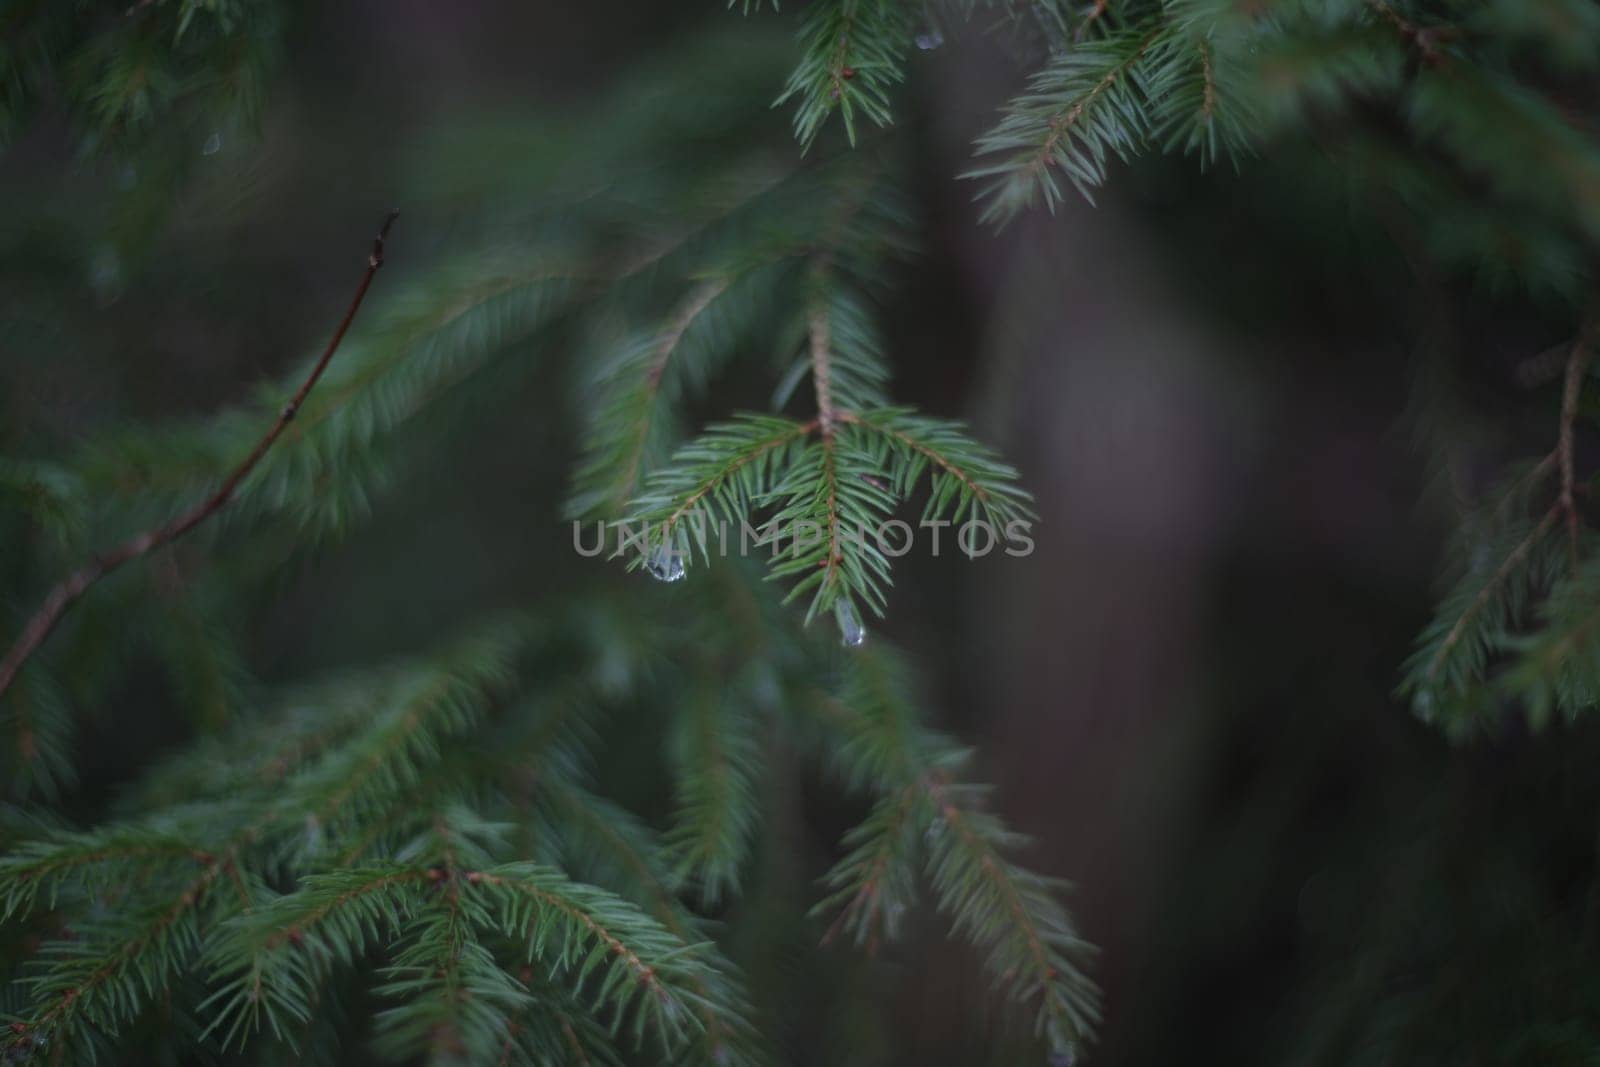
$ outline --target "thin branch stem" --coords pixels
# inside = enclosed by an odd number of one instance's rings
[[[809,317],[809,352],[818,413],[821,446],[824,452],[823,468],[827,489],[826,503],[829,543],[828,553],[824,565],[826,569],[825,582],[831,582],[842,558],[839,545],[837,479],[834,445],[834,426],[843,416],[836,409],[832,390],[831,331],[828,308],[820,294],[813,302]],[[819,279],[825,276],[827,263],[825,258],[815,268]]]
[[[1417,53],[1423,62],[1433,67],[1442,67],[1447,57],[1440,49],[1440,43],[1454,36],[1456,32],[1452,26],[1439,26],[1421,27],[1407,19],[1385,0],[1367,0],[1367,5],[1396,30]]]
[[[861,426],[899,442],[908,448],[924,456],[933,464],[958,480],[979,501],[986,504],[990,501],[990,493],[965,469],[936,449],[910,435],[883,425],[870,418],[851,413],[843,413],[839,420]]]
[[[235,848],[223,854],[207,857],[203,862],[201,871],[182,890],[170,906],[157,914],[144,929],[119,945],[91,972],[78,983],[55,995],[50,1005],[27,1021],[12,1024],[12,1034],[16,1036],[11,1047],[18,1048],[30,1033],[49,1032],[51,1027],[81,1008],[86,998],[98,996],[100,988],[128,967],[144,948],[198,907],[216,879],[231,870]]]
[[[1431,680],[1436,676],[1449,652],[1462,639],[1471,620],[1486,607],[1493,593],[1525,559],[1542,538],[1554,525],[1562,509],[1558,505],[1548,510],[1531,532],[1508,554],[1499,567],[1484,584],[1466,610],[1462,612],[1430,661],[1427,676]]]
[[[1507,512],[1519,501],[1523,499],[1523,494],[1534,491],[1558,465],[1560,457],[1558,449],[1552,449],[1532,468],[1512,485],[1502,496],[1491,511],[1491,520],[1497,522],[1504,518]]]
[[[1108,5],[1109,0],[1094,0],[1093,5],[1073,34],[1073,42],[1077,43],[1082,41],[1096,21],[1104,15]]]
[[[890,821],[891,829],[880,836],[878,846],[867,873],[862,879],[858,889],[825,932],[820,943],[826,947],[858,915],[860,928],[868,931],[866,949],[868,956],[875,956],[878,949],[880,927],[882,923],[883,880],[893,859],[896,840],[910,820],[920,793],[913,785],[899,789]]]
[[[1203,83],[1202,105],[1200,113],[1202,121],[1208,123],[1212,120],[1216,107],[1217,90],[1210,49],[1204,39],[1197,42],[1197,50],[1200,58]]]
[[[719,277],[700,284],[682,303],[654,348],[644,376],[645,410],[630,444],[626,472],[617,489],[614,500],[618,508],[625,506],[637,488],[644,455],[657,408],[663,376],[670,361],[687,331],[707,308],[728,289],[731,280]]]
[[[792,427],[780,434],[761,443],[750,451],[731,460],[690,494],[666,519],[663,526],[663,532],[667,533],[703,499],[740,469],[757,460],[774,449],[779,448],[808,435],[820,425],[819,419]]]
[[[1148,33],[1135,47],[1132,53],[1109,69],[1095,85],[1077,97],[1063,110],[1050,119],[1047,125],[1048,133],[1039,147],[1027,156],[1027,162],[1021,172],[1034,178],[1053,164],[1055,149],[1060,142],[1071,134],[1086,111],[1142,58],[1167,25],[1162,23]]]
[[[369,253],[366,269],[344,314],[318,360],[252,450],[212,494],[164,524],[144,531],[107,553],[97,555],[51,589],[38,610],[33,614],[0,664],[0,696],[8,690],[25,663],[43,643],[68,609],[101,579],[127,563],[180,538],[224,508],[233,498],[238,488],[290,424],[333,357],[355,317],[378,270],[384,263],[385,240],[399,212],[391,212],[385,219]]]
[[[1567,362],[1557,449],[1561,473],[1561,487],[1559,505],[1565,515],[1568,537],[1569,561],[1575,574],[1579,561],[1580,518],[1576,505],[1575,489],[1574,428],[1584,379],[1592,352],[1585,336],[1581,335],[1574,344]]]
[[[809,350],[818,416],[819,427],[824,438],[831,438],[837,416],[832,392],[831,369],[831,337],[828,311],[822,300],[818,299],[811,308],[808,322]]]

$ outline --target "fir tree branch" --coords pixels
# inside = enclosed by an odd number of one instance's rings
[[[980,195],[990,200],[982,215],[985,221],[1005,222],[1041,196],[1052,211],[1061,195],[1051,169],[1059,168],[1084,196],[1104,180],[1107,153],[1130,154],[1143,140],[1150,126],[1148,101],[1165,95],[1162,86],[1140,88],[1139,65],[1171,26],[1159,17],[1137,27],[1078,44],[1031,79],[1029,92],[1011,101],[1001,122],[977,142],[979,156],[1001,155],[1002,159],[970,169],[964,177],[989,179]]]
[[[834,430],[837,414],[835,409],[831,374],[832,358],[828,310],[821,300],[815,300],[808,316],[808,345],[823,455],[821,469],[824,484],[826,521],[824,527],[827,544],[822,584],[824,588],[831,585],[842,558],[839,547],[838,492],[834,444]]]
[[[654,421],[658,418],[658,410],[662,377],[688,329],[709,306],[728,289],[730,282],[725,277],[706,281],[696,288],[681,305],[658,342],[654,353],[643,374],[644,412],[634,436],[629,445],[623,473],[616,488],[616,503],[619,507],[626,504],[638,487],[640,470]]]
[[[0,719],[6,719],[13,734],[14,765],[6,776],[13,794],[24,795],[33,789],[52,799],[66,786],[76,781],[76,772],[70,757],[70,743],[75,724],[74,716],[58,683],[44,671],[21,676]]]
[[[1049,880],[1012,862],[1006,854],[1024,842],[981,806],[982,790],[951,779],[965,753],[919,724],[904,691],[905,681],[896,662],[880,653],[853,657],[845,688],[837,695],[825,693],[809,705],[843,741],[834,750],[852,784],[872,786],[881,795],[870,817],[846,839],[853,848],[824,879],[833,893],[818,905],[813,915],[841,909],[825,937],[847,929],[871,947],[881,933],[892,933],[895,917],[909,904],[918,858],[926,853],[926,867],[940,910],[951,916],[955,930],[984,953],[990,973],[1009,996],[1037,1006],[1039,1028],[1047,1034],[1054,1051],[1067,1052],[1089,1036],[1098,1020],[1100,994],[1078,963],[1092,948],[1077,935]]]
[[[557,965],[573,965],[578,983],[598,968],[604,973],[590,994],[596,1003],[632,1013],[635,1042],[641,1041],[648,1025],[664,1046],[672,1048],[700,1027],[696,1007],[725,1015],[737,1029],[742,1008],[725,993],[695,983],[695,975],[707,972],[702,945],[686,943],[632,905],[600,889],[573,882],[553,870],[526,862],[466,873],[461,877],[471,893],[484,894],[504,933],[525,943],[528,958],[542,957]]]
[[[847,833],[844,843],[853,850],[829,871],[824,881],[835,892],[818,903],[813,913],[838,912],[820,940],[826,946],[842,932],[852,932],[857,942],[864,943],[869,956],[876,953],[881,940],[893,938],[897,932],[897,919],[911,898],[918,821],[913,816],[926,794],[914,786],[904,786],[879,800],[865,821]]]
[[[923,518],[927,520],[947,513],[957,522],[969,510],[999,522],[1033,518],[1029,494],[1017,484],[1018,473],[984,446],[974,441],[962,423],[920,415],[910,408],[884,408],[850,414],[846,420],[865,429],[881,440],[894,494],[907,498],[925,470],[932,489]]]
[[[390,864],[328,873],[305,878],[296,892],[279,897],[228,924],[208,948],[207,954],[224,983],[204,1005],[217,1009],[206,1032],[220,1032],[224,1048],[244,1039],[259,1027],[263,1016],[274,1031],[281,1033],[288,1020],[308,1021],[312,986],[318,974],[334,962],[350,962],[365,948],[380,925],[397,926],[401,915],[415,907],[417,889],[430,883],[430,870]]]
[[[956,928],[987,953],[986,962],[993,976],[1013,998],[1038,1002],[1038,1025],[1056,1052],[1068,1052],[1091,1033],[1099,1018],[1098,994],[1092,982],[1080,972],[1070,956],[1089,953],[1092,947],[1078,936],[1054,896],[1051,882],[1009,861],[1001,851],[1020,842],[989,815],[962,799],[973,788],[954,786],[940,768],[926,774],[925,785],[945,832],[936,834],[930,849],[929,870],[942,910],[951,915]]]
[[[308,374],[254,447],[211,495],[163,525],[141,533],[108,552],[97,556],[54,587],[0,662],[0,696],[7,691],[24,664],[49,635],[65,612],[96,583],[123,565],[177,539],[219,512],[232,500],[240,483],[247,477],[292,421],[333,357],[362,304],[374,278],[384,262],[385,241],[399,212],[391,212],[384,220],[367,259],[367,267],[346,310],[325,347]]]
[[[1560,508],[1551,508],[1525,537],[1509,552],[1460,614],[1428,661],[1425,678],[1430,683],[1436,680],[1442,668],[1458,645],[1467,634],[1479,615],[1492,604],[1500,589],[1527,560],[1537,545],[1554,526],[1560,514]]]
[[[69,875],[84,878],[79,887],[102,884],[83,873],[83,869],[112,865],[116,867],[102,876],[108,880],[128,877],[128,865],[143,866],[146,862],[188,857],[207,865],[214,857],[191,842],[160,835],[127,830],[70,835],[56,841],[35,842],[15,849],[0,860],[0,886],[4,907],[0,911],[0,919],[27,912],[41,893],[53,901],[55,891]]]
[[[727,894],[738,893],[741,867],[759,819],[756,784],[761,772],[761,754],[746,694],[708,673],[685,702],[673,745],[677,774],[673,820],[664,840],[677,883],[697,883],[702,906],[713,907]]]
[[[135,1015],[145,998],[154,996],[180,967],[181,958],[198,950],[200,935],[192,920],[219,877],[233,876],[236,848],[204,859],[200,870],[170,901],[128,931],[121,932],[108,952],[94,955],[95,941],[72,945],[62,960],[32,982],[36,991],[50,995],[51,1002],[28,1017],[11,1024],[9,1046],[26,1050],[39,1035],[52,1039],[80,1017],[107,1029]]]
[[[882,127],[891,123],[889,90],[904,77],[901,62],[909,37],[903,5],[895,0],[820,0],[806,11],[801,57],[774,106],[796,99],[798,104],[793,121],[795,134],[804,149],[810,147],[831,112],[840,111],[849,143],[855,145],[857,110]]]
[[[590,874],[586,881],[597,882],[643,904],[647,912],[675,937],[687,944],[694,940],[693,919],[670,886],[648,829],[610,800],[594,794],[559,774],[546,774],[541,781],[541,794],[556,809],[550,817],[556,832],[568,843],[565,852],[577,860],[577,852],[585,853],[582,868]],[[696,998],[695,1009],[704,1029],[703,1042],[712,1062],[734,1064],[756,1059],[750,1050],[754,1035],[742,1019],[727,1017],[714,1006],[735,1001],[730,991],[736,977],[708,966],[706,973],[690,972],[685,976]],[[605,869],[604,876],[595,878],[597,869]]]
[[[685,521],[704,512],[738,523],[773,489],[773,479],[783,472],[786,457],[819,426],[817,419],[804,423],[781,417],[744,415],[735,420],[713,426],[675,452],[671,464],[651,476],[645,489],[630,508],[629,521],[645,524],[649,545],[630,565],[637,566],[647,562],[655,545],[687,556],[692,537],[697,539],[704,559],[709,560],[705,522]]]

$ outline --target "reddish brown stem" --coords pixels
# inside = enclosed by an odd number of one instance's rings
[[[1094,0],[1093,4],[1083,20],[1072,35],[1074,43],[1081,42],[1095,22],[1105,14],[1109,0]]]
[[[127,563],[181,537],[224,508],[232,500],[237,489],[289,425],[335,354],[357,313],[374,278],[384,261],[385,241],[399,212],[391,212],[385,219],[369,253],[366,269],[344,314],[323,351],[303,381],[244,460],[224,480],[212,494],[164,524],[144,531],[108,552],[95,556],[50,590],[43,603],[30,618],[0,664],[0,696],[7,691],[26,662],[47,638],[69,607],[101,579]]]

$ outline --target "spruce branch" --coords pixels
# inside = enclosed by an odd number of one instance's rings
[[[46,672],[29,672],[19,678],[4,713],[0,714],[13,735],[12,766],[6,777],[14,794],[21,796],[33,790],[52,800],[76,781],[76,772],[71,759],[71,743],[76,725],[73,712],[59,683]]]
[[[685,334],[705,310],[729,288],[728,279],[717,278],[704,282],[689,295],[673,317],[667,329],[659,341],[643,376],[646,412],[629,447],[625,471],[618,488],[621,504],[631,497],[638,485],[640,466],[656,412],[663,377],[668,363],[679,348]]]
[[[550,809],[549,832],[562,840],[569,870],[587,872],[587,879],[636,902],[672,935],[687,944],[698,939],[697,922],[679,899],[661,849],[648,828],[613,802],[582,787],[561,774],[541,775],[539,793]],[[717,1009],[717,1005],[743,1005],[735,976],[709,955],[704,969],[687,975],[702,1030],[701,1041],[708,1061],[732,1065],[761,1062],[756,1036],[742,1013],[731,1014]]]
[[[1554,587],[1540,608],[1537,630],[1507,641],[1508,647],[1517,656],[1499,680],[1500,691],[1521,701],[1534,728],[1543,727],[1558,710],[1570,720],[1600,704],[1600,606],[1600,561],[1593,557],[1582,561],[1577,573]]]
[[[817,427],[817,421],[802,423],[782,417],[747,415],[714,426],[678,450],[666,468],[652,475],[630,509],[629,521],[645,525],[649,542],[629,566],[639,566],[650,562],[657,548],[687,560],[692,545],[698,545],[704,562],[709,562],[708,519],[737,525],[772,492],[789,456]]]
[[[739,686],[727,687],[709,676],[698,683],[686,700],[672,743],[677,775],[674,817],[664,840],[671,861],[674,882],[697,886],[700,904],[710,908],[739,890],[740,870],[758,825],[757,783],[762,769],[762,755],[748,696]]]
[[[983,807],[984,790],[954,779],[967,754],[921,725],[905,695],[903,667],[881,652],[853,656],[846,682],[838,693],[822,693],[806,705],[839,740],[834,749],[848,780],[873,787],[880,796],[868,820],[846,837],[850,849],[823,880],[831,892],[812,912],[818,916],[833,915],[825,940],[845,931],[872,949],[895,931],[899,917],[911,903],[920,863],[941,912],[950,917],[955,931],[984,953],[987,970],[1009,997],[1036,1007],[1037,1026],[1055,1052],[1066,1053],[1091,1036],[1099,1017],[1099,991],[1081,967],[1093,948],[1079,936],[1055,895],[1060,886],[1015,863],[1008,855],[1026,843]]]
[[[882,127],[890,124],[892,117],[889,92],[905,76],[901,65],[910,38],[903,5],[895,0],[820,0],[807,10],[801,36],[801,57],[774,106],[797,101],[793,124],[795,135],[805,149],[812,145],[826,120],[836,110],[841,114],[849,144],[857,144],[857,113]]]
[[[917,834],[927,820],[916,818],[917,806],[927,800],[924,791],[907,785],[879,799],[865,820],[847,832],[842,843],[851,850],[824,875],[824,883],[833,893],[819,901],[813,913],[836,915],[820,940],[826,946],[842,933],[848,934],[871,955],[876,954],[882,942],[897,937],[900,920],[914,900],[917,845]]]
[[[1571,600],[1584,572],[1574,444],[1582,390],[1592,353],[1587,325],[1570,347],[1566,358],[1555,447],[1500,495],[1486,515],[1491,529],[1511,521],[1510,534],[1490,544],[1499,563],[1491,569],[1482,564],[1469,567],[1420,636],[1400,687],[1424,720],[1446,714],[1452,726],[1471,720],[1489,697],[1482,689],[1492,652],[1536,648],[1538,653],[1524,652],[1521,666],[1511,672],[1506,683],[1514,691],[1526,691],[1538,697],[1530,705],[1542,714],[1556,698],[1547,683],[1536,681],[1530,662],[1559,672],[1567,659],[1571,632],[1523,638],[1511,633],[1533,595],[1547,591],[1546,620],[1572,623]],[[1556,498],[1530,526],[1516,519],[1517,512],[1527,507],[1529,497],[1553,471],[1557,474]],[[1560,523],[1566,528],[1566,581],[1561,581],[1543,554],[1547,537]],[[1577,633],[1588,627],[1577,623]]]
[[[73,834],[24,844],[0,859],[1,919],[27,913],[42,894],[48,907],[54,907],[56,893],[71,879],[75,891],[110,888],[134,869],[186,856],[206,866],[214,857],[190,841],[157,832],[108,830],[83,834]]]
[[[336,964],[348,964],[386,928],[396,929],[402,916],[421,906],[420,888],[429,883],[428,870],[393,864],[350,869],[307,877],[295,892],[275,899],[227,923],[206,953],[221,984],[204,1006],[215,1010],[207,1032],[219,1034],[224,1047],[242,1043],[264,1023],[282,1038],[290,1023],[309,1021],[311,999],[319,977]]]
[[[200,909],[209,902],[217,881],[225,877],[237,884],[237,845],[217,854],[201,854],[199,870],[166,899],[103,923],[84,919],[73,938],[48,946],[53,959],[40,974],[27,981],[37,1004],[33,1011],[10,1025],[5,1047],[23,1053],[41,1040],[70,1044],[85,1025],[109,1032],[133,1018],[200,952],[202,936]],[[239,901],[221,907],[230,910],[250,904],[249,893],[239,884]],[[3,876],[9,881],[22,876],[22,872],[9,871]],[[101,851],[100,860],[115,858],[110,851]],[[124,852],[126,858],[149,858]],[[16,890],[13,880],[7,896]]]
[[[968,514],[1001,524],[1034,519],[1030,495],[1018,485],[1018,472],[973,438],[960,422],[924,416],[907,407],[890,407],[850,414],[848,420],[877,436],[883,466],[890,474],[892,491],[901,498],[910,497],[923,474],[927,474],[930,491],[923,515],[924,522],[946,516],[958,523]]]
[[[1158,83],[1146,85],[1145,58],[1171,27],[1158,18],[1144,24],[1077,44],[1030,79],[1029,91],[1010,102],[1001,121],[977,141],[978,157],[1001,157],[968,170],[963,176],[984,181],[979,197],[988,201],[981,218],[987,222],[1005,222],[1041,198],[1052,212],[1063,195],[1055,175],[1057,170],[1090,201],[1093,188],[1104,182],[1109,155],[1128,157],[1142,144],[1150,128],[1148,100],[1161,98],[1168,86]],[[1170,72],[1169,68],[1154,67],[1152,73]]]
[[[1092,982],[1081,973],[1075,960],[1093,952],[1092,946],[1078,936],[1054,895],[1060,887],[1009,860],[1004,853],[1026,843],[978,805],[979,790],[951,782],[945,772],[936,769],[928,774],[925,787],[938,814],[937,831],[929,850],[929,874],[942,911],[952,917],[955,929],[985,951],[987,968],[1010,997],[1038,1003],[1038,1030],[1055,1050],[1070,1050],[1091,1034],[1099,1019],[1098,993]]]
[[[1430,682],[1439,679],[1442,669],[1482,614],[1489,608],[1510,578],[1524,565],[1543,539],[1555,525],[1560,514],[1559,508],[1550,508],[1539,521],[1505,556],[1499,565],[1488,577],[1455,619],[1449,630],[1427,662],[1426,680]]]
[[[40,608],[30,618],[0,664],[0,697],[8,690],[25,663],[49,635],[65,612],[96,583],[123,565],[176,540],[220,511],[232,500],[237,489],[290,424],[333,357],[360,308],[376,274],[384,263],[385,243],[398,212],[391,212],[384,220],[369,252],[366,269],[344,314],[325,347],[307,375],[248,454],[209,496],[164,524],[141,533],[106,553],[97,555],[50,590]]]
[[[696,1004],[736,1019],[741,1015],[738,1005],[707,997],[689,980],[706,951],[705,944],[686,944],[630,904],[605,891],[568,880],[559,873],[533,864],[519,862],[461,876],[470,892],[484,895],[502,932],[525,945],[528,960],[538,958],[571,971],[577,984],[599,972],[589,994],[597,1005],[607,1005],[632,1018],[635,1043],[641,1043],[648,1030],[667,1048],[674,1048],[699,1029]]]
[[[821,471],[822,529],[826,544],[819,592],[831,586],[843,558],[840,548],[839,493],[834,435],[837,416],[832,381],[832,344],[828,308],[818,299],[813,302],[808,318],[808,347],[821,441]]]

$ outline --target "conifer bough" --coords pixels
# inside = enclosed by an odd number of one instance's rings
[[[791,868],[760,861],[769,789],[800,761],[823,768],[864,801],[865,819],[845,834],[810,918],[774,931],[741,927],[761,949],[795,936],[883,948],[920,895],[981,958],[992,988],[1025,1008],[1050,1053],[1067,1058],[1097,1027],[1100,999],[1058,885],[1015,861],[1022,840],[988,810],[959,744],[922,724],[911,674],[881,641],[842,656],[799,626],[749,566],[731,560],[657,598],[633,583],[594,583],[581,598],[483,626],[440,648],[237,699],[224,627],[198,612],[181,628],[130,593],[96,615],[156,635],[185,712],[223,695],[227,719],[205,720],[189,748],[151,768],[114,815],[75,829],[41,809],[0,807],[0,902],[15,975],[0,1045],[11,1057],[113,1062],[130,1047],[174,1060],[235,1054],[335,1064],[365,1038],[383,1060],[489,1063],[614,1062],[628,1043],[655,1062],[739,1065],[772,1061],[760,1031],[769,1020],[695,910],[793,881]],[[546,189],[556,171],[606,176],[580,195],[519,196],[479,215],[485,238],[362,321],[288,446],[269,450],[332,357],[381,260],[381,241],[344,324],[262,441],[254,411],[168,432],[139,427],[98,440],[66,463],[0,462],[39,527],[69,526],[94,498],[114,517],[234,470],[219,492],[146,536],[113,567],[183,534],[230,503],[251,538],[291,551],[358,522],[381,493],[399,508],[409,441],[428,438],[423,414],[535,395],[547,352],[576,352],[585,434],[568,506],[572,516],[646,520],[653,535],[632,563],[677,578],[705,547],[688,516],[806,521],[830,532],[819,547],[770,569],[855,644],[863,633],[858,606],[885,608],[890,565],[873,546],[834,536],[921,495],[933,517],[1029,507],[1014,472],[958,425],[894,403],[876,301],[917,234],[888,138],[776,172],[768,145],[771,52],[709,42],[569,134],[447,122],[418,155],[446,168],[422,184],[460,203],[491,190]],[[1580,301],[1600,217],[1600,161],[1590,137],[1526,77],[1528,56],[1563,56],[1593,72],[1600,24],[1588,0],[1464,4],[1375,0],[1098,0],[1090,4],[993,4],[1036,21],[1050,53],[978,145],[985,216],[998,222],[1104,183],[1115,160],[1153,149],[1197,155],[1205,166],[1294,141],[1326,149],[1318,164],[1430,219],[1420,255]],[[1492,727],[1515,707],[1537,720],[1585,713],[1600,699],[1600,562],[1586,518],[1579,450],[1591,336],[1567,351],[1549,455],[1522,465],[1463,524],[1466,566],[1405,671],[1415,710],[1457,733]],[[864,123],[888,124],[919,29],[899,0],[819,0],[805,7],[795,73],[783,90],[803,146],[819,142],[836,111],[853,145]],[[19,798],[59,792],[70,776],[73,711],[42,660],[16,672],[64,610],[110,567],[98,561],[9,658],[3,744]],[[605,718],[662,725],[668,758],[628,761],[645,794],[673,798],[658,827],[606,794]],[[771,407],[695,428],[691,403],[734,361],[777,348]],[[72,62],[81,40],[39,33],[72,71],[106,74],[65,98],[107,100],[104,133],[128,123],[136,71]],[[170,18],[227,34],[241,6],[184,1],[141,6],[130,24]],[[255,593],[260,576],[213,561],[204,593]],[[344,1017],[360,988],[380,1001],[370,1020]],[[86,677],[120,675],[85,653]]]
[[[30,657],[42,645],[66,611],[97,582],[125,564],[184,536],[227,506],[240,486],[293,420],[309,394],[323,374],[360,309],[375,276],[384,264],[386,241],[399,212],[391,211],[384,219],[369,251],[366,267],[342,318],[310,371],[251,450],[211,494],[166,523],[141,532],[110,551],[99,554],[54,586],[24,626],[0,663],[0,696],[4,696]]]

